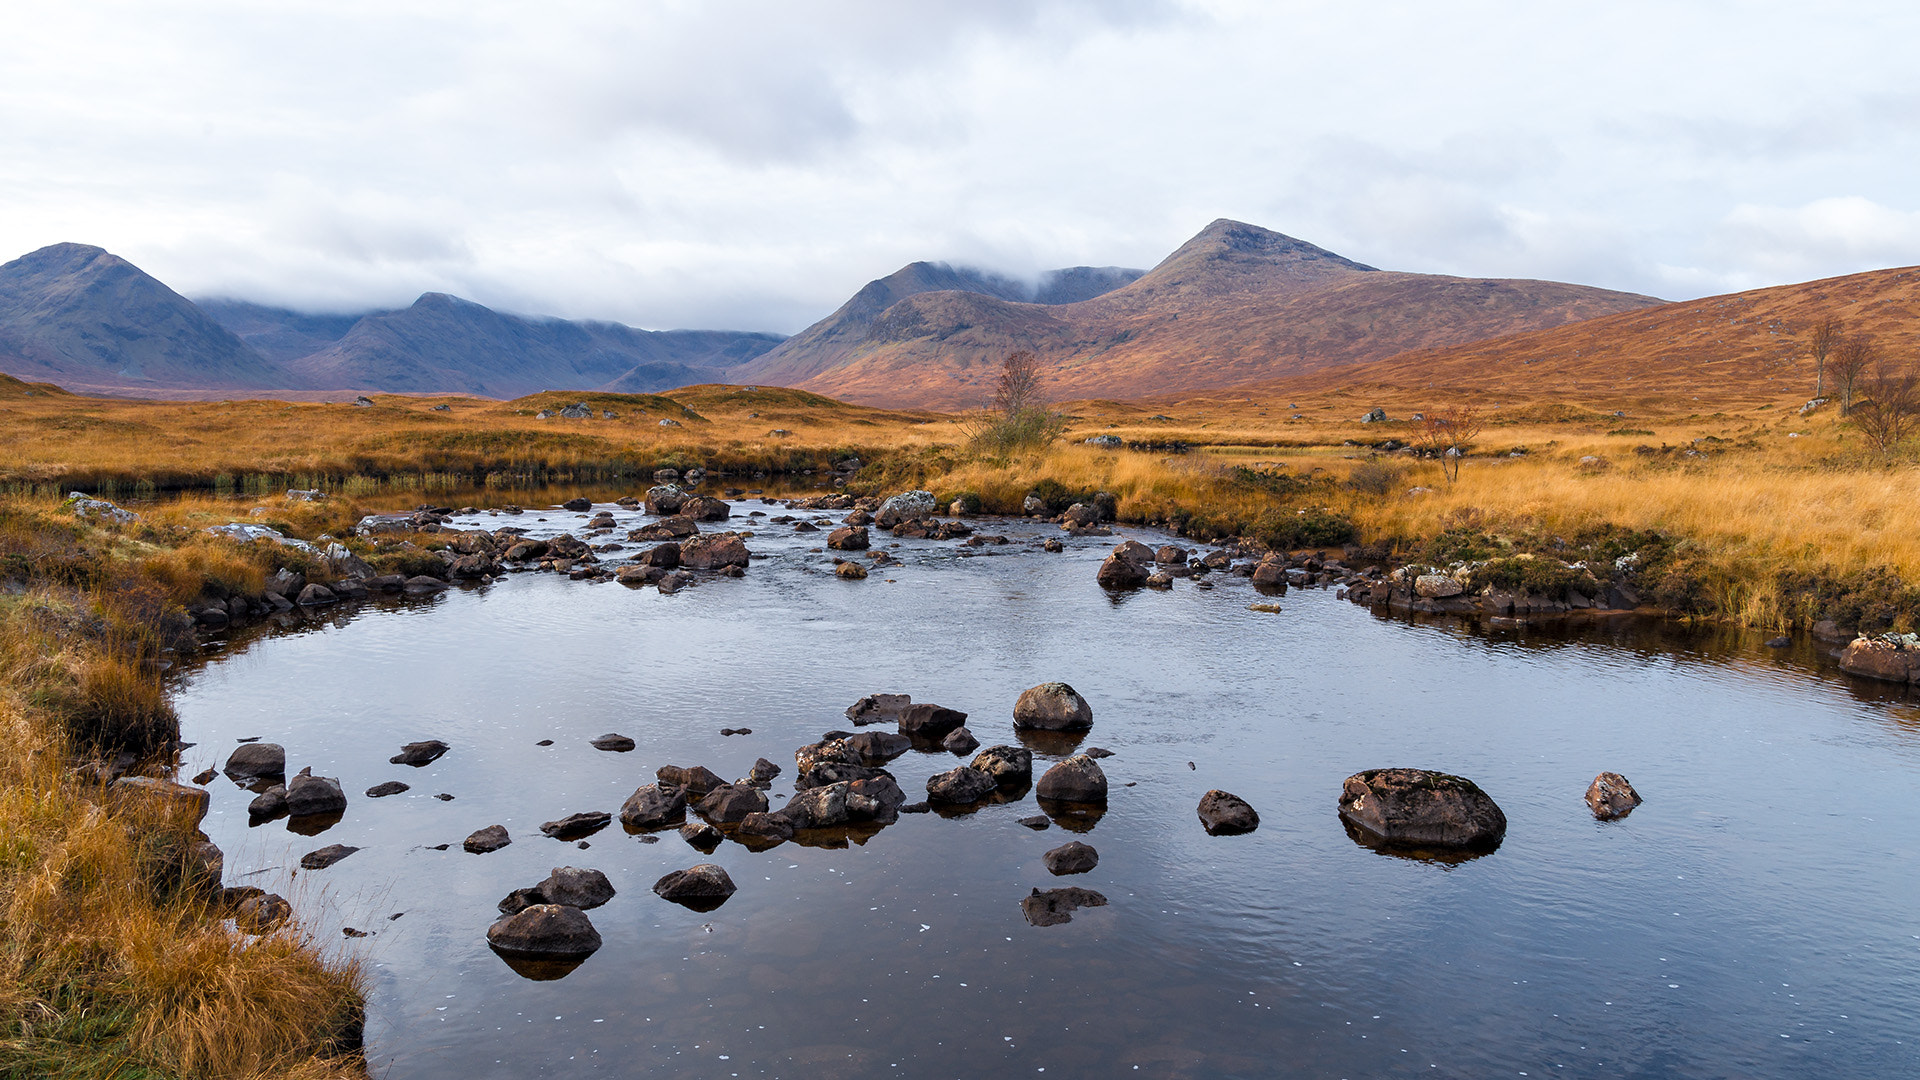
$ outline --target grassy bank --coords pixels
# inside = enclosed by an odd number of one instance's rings
[[[217,891],[188,871],[192,826],[108,788],[86,764],[131,751],[157,767],[169,759],[178,729],[161,684],[162,663],[193,645],[178,602],[221,576],[239,580],[267,573],[268,554],[224,542],[207,543],[172,525],[89,525],[53,503],[14,498],[0,501],[0,817],[0,1077],[324,1077],[365,1075],[354,1047],[361,992],[354,964],[330,958],[292,922],[260,938],[241,934],[224,920]]]

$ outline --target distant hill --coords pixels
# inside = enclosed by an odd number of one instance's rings
[[[620,381],[624,392],[641,392],[720,379],[728,367],[754,358],[782,341],[778,335],[728,331],[648,331],[608,322],[581,322],[513,316],[445,294],[427,292],[408,308],[361,317],[341,338],[290,364],[310,385],[401,392],[455,392],[507,399],[549,389],[595,389]]]
[[[76,391],[138,393],[147,390],[187,386],[215,390],[257,390],[301,387],[304,383],[286,367],[267,359],[186,299],[125,260],[96,247],[65,243],[43,248],[0,266],[0,370],[22,379],[45,381]]]
[[[1658,305],[1655,298],[1557,282],[1462,278],[1381,271],[1271,230],[1223,219],[1212,223],[1145,275],[1076,303],[1030,303],[990,280],[982,287],[953,283],[928,264],[915,264],[867,286],[837,312],[732,373],[733,381],[784,384],[872,405],[962,407],[977,404],[989,394],[999,362],[1014,348],[1033,349],[1042,359],[1049,390],[1057,397],[1127,397],[1211,391],[1388,357],[1411,349],[1460,344]]]
[[[1869,333],[1887,356],[1910,359],[1920,354],[1920,266],[1875,271],[1680,302],[1467,345],[1411,351],[1377,362],[1276,383],[1274,390],[1323,388],[1342,385],[1523,392],[1530,395],[1625,402],[1636,398],[1698,396],[1707,401],[1801,399],[1812,397],[1815,369],[1807,343],[1812,324],[1829,314],[1841,317],[1848,332]]]
[[[201,310],[269,360],[285,363],[311,354],[342,338],[367,313],[339,314],[311,314],[232,299],[201,299],[195,302]]]

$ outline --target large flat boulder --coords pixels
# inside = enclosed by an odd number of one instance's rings
[[[1345,781],[1338,805],[1341,818],[1359,830],[1385,843],[1424,847],[1490,850],[1502,841],[1507,824],[1504,814],[1492,798],[1469,779],[1424,769],[1384,768],[1356,773]]]

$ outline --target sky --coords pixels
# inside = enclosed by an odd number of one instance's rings
[[[1881,2],[1610,2],[1111,0],[441,3],[0,0],[0,261],[63,240],[103,246],[192,297],[227,296],[321,312],[403,306],[423,291],[445,291],[513,312],[615,320],[649,328],[702,327],[794,332],[833,310],[864,283],[920,258],[1025,275],[1072,264],[1150,267],[1217,217],[1253,222],[1389,270],[1571,281],[1677,299],[1920,262],[1920,4]]]

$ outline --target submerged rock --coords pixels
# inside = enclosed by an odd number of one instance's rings
[[[1602,820],[1611,820],[1624,817],[1643,801],[1623,775],[1611,772],[1602,772],[1595,777],[1585,795],[1586,800],[1595,818]]]
[[[846,717],[857,726],[887,722],[896,722],[901,711],[911,704],[910,695],[884,693],[865,696],[846,710]]]
[[[1487,850],[1499,845],[1506,829],[1506,818],[1496,803],[1469,779],[1423,769],[1388,768],[1356,773],[1345,781],[1338,805],[1340,817],[1361,831],[1389,844]]]
[[[1031,925],[1041,927],[1063,924],[1071,921],[1071,913],[1081,907],[1105,906],[1108,902],[1105,896],[1095,891],[1076,887],[1064,887],[1044,891],[1035,888],[1030,895],[1021,901],[1022,913]]]
[[[608,733],[589,741],[590,745],[598,750],[610,752],[629,752],[635,749],[636,745],[634,739],[615,733]]]
[[[1199,802],[1198,815],[1209,835],[1233,835],[1251,832],[1258,827],[1259,817],[1256,811],[1244,800],[1233,794],[1215,789],[1205,793]]]
[[[376,785],[366,790],[364,794],[366,798],[380,798],[402,793],[410,790],[410,785],[399,781],[388,781]]]

